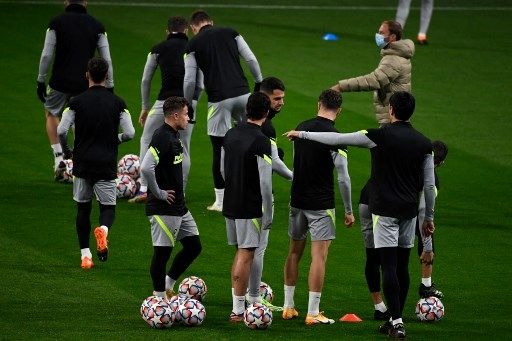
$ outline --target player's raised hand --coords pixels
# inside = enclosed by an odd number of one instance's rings
[[[283,134],[283,136],[285,136],[290,140],[295,140],[299,138],[299,131],[297,131],[291,130],[293,131],[289,131]]]
[[[424,236],[429,237],[427,236],[431,236],[434,233],[435,229],[434,222],[432,221],[424,221],[422,227]]]
[[[354,213],[345,213],[345,220],[344,222],[347,228],[348,226],[348,228],[352,227],[355,222],[355,218],[353,214]]]
[[[149,112],[149,111],[144,109],[142,110],[141,110],[138,121],[142,127],[144,126]]]

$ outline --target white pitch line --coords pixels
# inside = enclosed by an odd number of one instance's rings
[[[323,10],[358,11],[381,10],[396,10],[396,6],[330,6],[308,5],[261,5],[239,4],[215,4],[193,3],[179,3],[133,2],[121,2],[93,1],[88,6],[106,6],[129,7],[175,8],[214,8],[237,9],[250,9],[273,10]],[[512,6],[450,6],[444,7],[440,6],[436,6],[434,11],[512,11]],[[62,5],[62,1],[46,1],[26,0],[16,1],[0,0],[0,4],[44,5]],[[412,6],[411,9],[418,10],[421,8]]]

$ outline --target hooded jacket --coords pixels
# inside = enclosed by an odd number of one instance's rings
[[[410,39],[405,39],[389,43],[380,52],[382,57],[378,66],[374,71],[366,75],[348,79],[340,80],[339,84],[343,92],[360,91],[369,91],[374,90],[374,96],[373,101],[376,118],[379,124],[389,123],[389,117],[388,112],[389,100],[392,94],[398,91],[411,91],[411,59],[415,50],[414,44]]]

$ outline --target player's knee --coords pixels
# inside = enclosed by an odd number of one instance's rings
[[[201,253],[202,249],[202,244],[201,244],[199,236],[189,236],[191,237],[187,237],[183,238],[181,242],[184,248],[191,257],[195,258]]]

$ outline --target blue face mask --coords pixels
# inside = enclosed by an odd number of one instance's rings
[[[377,46],[381,49],[385,47],[388,43],[385,41],[385,37],[381,34],[377,33],[375,35],[375,41]]]

